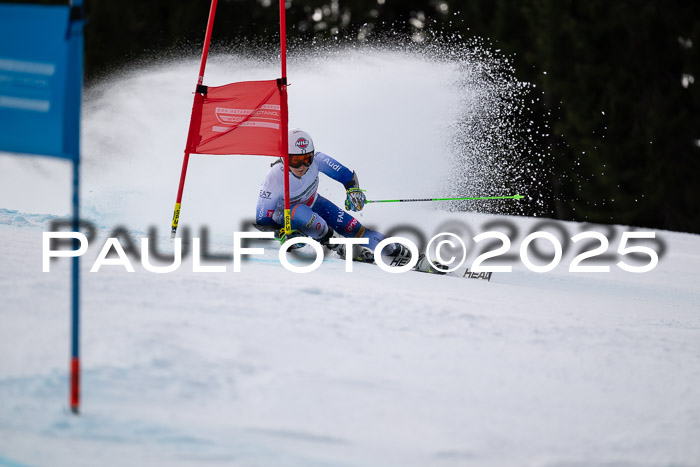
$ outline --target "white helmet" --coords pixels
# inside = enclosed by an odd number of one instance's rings
[[[315,152],[313,141],[309,134],[300,129],[290,129],[288,135],[288,151],[290,155],[297,155],[312,154]]]

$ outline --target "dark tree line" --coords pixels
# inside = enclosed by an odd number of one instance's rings
[[[513,57],[518,78],[535,84],[542,97],[533,113],[549,120],[550,136],[541,142],[553,163],[551,213],[560,219],[623,224],[700,233],[700,197],[696,192],[696,180],[700,178],[700,93],[695,78],[700,79],[700,2],[689,0],[645,2],[598,0],[368,0],[287,0],[287,22],[291,44],[330,40],[355,41],[371,40],[389,31],[417,42],[435,32],[466,41],[473,37],[486,38],[491,47]],[[210,2],[206,0],[86,0],[86,73],[88,82],[119,66],[157,52],[201,49]],[[251,45],[265,47],[278,39],[278,0],[219,0],[213,39],[216,44],[235,44],[243,38]]]

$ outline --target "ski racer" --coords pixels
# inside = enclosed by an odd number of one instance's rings
[[[346,190],[345,210],[360,211],[366,203],[365,191],[360,189],[357,174],[323,152],[316,151],[311,135],[299,129],[291,129],[288,137],[289,163],[291,175],[289,182],[291,224],[292,234],[287,237],[282,226],[284,213],[284,165],[281,159],[272,164],[271,168],[261,186],[256,211],[256,221],[259,226],[277,229],[277,237],[282,244],[289,238],[301,235],[313,238],[322,245],[335,251],[340,257],[345,257],[345,245],[332,244],[328,241],[335,236],[366,238],[370,241],[366,246],[359,246],[354,249],[356,253],[352,260],[363,262],[374,262],[374,247],[386,237],[378,232],[365,227],[354,217],[317,193],[320,172],[342,184]],[[410,258],[411,254],[407,247],[399,243],[391,243],[384,248],[383,255],[395,258]],[[424,272],[443,273],[433,268],[422,253],[414,269]]]

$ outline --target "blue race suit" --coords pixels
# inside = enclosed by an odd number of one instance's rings
[[[329,227],[339,234],[346,237],[362,237],[370,239],[367,247],[373,249],[385,237],[380,233],[364,227],[357,219],[317,193],[319,182],[319,171],[347,187],[353,182],[354,176],[353,172],[323,152],[316,152],[312,164],[302,177],[296,177],[291,171],[289,176],[290,188],[291,228],[317,240],[324,237],[328,232]],[[256,211],[256,223],[263,225],[283,224],[284,212],[284,164],[279,163],[272,166],[261,186]]]

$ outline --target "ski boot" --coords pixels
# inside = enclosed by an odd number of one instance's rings
[[[433,261],[434,267],[430,265],[430,262],[425,254],[420,254],[419,258],[414,270],[427,273],[434,274],[445,275],[449,267],[440,263],[437,261]]]
[[[281,246],[288,240],[299,237],[306,237],[306,235],[301,232],[297,230],[291,230],[290,234],[286,234],[285,230],[286,229],[282,228],[276,232],[275,238],[279,241]],[[288,250],[293,250],[301,248],[305,246],[305,243],[296,243],[291,246]]]
[[[390,266],[402,266],[409,263],[411,256],[411,252],[407,247],[400,243],[394,243],[394,250],[384,256],[388,257]],[[421,253],[416,264],[413,269],[415,271],[441,275],[446,274],[446,271],[449,267],[436,261],[433,261],[434,267],[430,264],[426,255]]]
[[[411,257],[411,253],[409,249],[404,245],[400,243],[394,243],[387,246],[384,250],[390,252],[382,255],[385,259],[385,263],[392,267],[398,267],[406,265],[410,261]]]
[[[339,257],[345,259],[346,257],[346,245],[342,244],[334,244],[330,243],[330,238],[340,238],[340,236],[329,227],[326,235],[319,240],[319,243],[329,249],[336,252]],[[361,245],[353,245],[354,248],[351,248],[352,260],[357,262],[374,263],[374,255],[371,249],[368,248]]]

